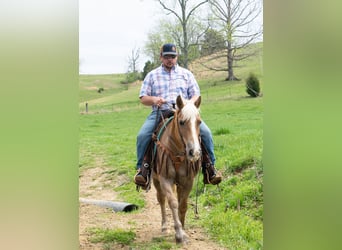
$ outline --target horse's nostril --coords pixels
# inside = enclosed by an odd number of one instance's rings
[[[193,149],[189,150],[189,155],[192,156],[193,156]]]

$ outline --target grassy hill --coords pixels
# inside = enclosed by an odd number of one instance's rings
[[[201,216],[201,220],[195,220],[187,216],[188,223],[198,224],[204,227],[212,237],[218,240],[224,246],[230,249],[262,249],[263,229],[263,168],[262,164],[263,136],[263,97],[251,98],[246,94],[245,80],[251,71],[259,77],[261,84],[261,91],[263,91],[262,58],[262,53],[246,62],[244,66],[236,69],[235,74],[241,81],[229,82],[225,81],[226,72],[212,72],[204,70],[198,62],[192,63],[191,68],[201,88],[202,101],[201,108],[201,116],[213,132],[217,164],[217,168],[223,173],[224,179],[219,189],[213,186],[203,186],[201,176],[198,193],[199,209]],[[80,173],[84,169],[101,165],[112,169],[113,181],[119,178],[123,184],[115,190],[120,193],[125,200],[143,206],[144,202],[136,191],[132,180],[135,172],[136,156],[135,148],[136,136],[143,122],[150,111],[150,107],[141,105],[138,98],[141,82],[126,84],[121,83],[125,76],[121,75],[80,75],[79,81],[80,95],[79,101],[80,117]],[[195,199],[195,187],[190,198]],[[88,112],[84,109],[87,102]],[[104,90],[99,92],[100,87]]]

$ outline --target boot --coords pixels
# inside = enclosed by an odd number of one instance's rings
[[[204,178],[203,180],[204,184],[211,184],[216,185],[220,183],[222,179],[222,178],[221,174],[216,171],[215,166],[209,163],[206,163],[203,167],[202,169]]]
[[[150,172],[149,164],[145,163],[144,164],[141,168],[140,167],[137,171],[136,175],[134,176],[134,180],[135,184],[139,186],[144,190],[146,190],[148,186],[149,182],[149,170]]]

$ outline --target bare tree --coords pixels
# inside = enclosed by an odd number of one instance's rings
[[[189,47],[192,45],[189,42],[189,23],[191,18],[194,14],[197,9],[201,6],[208,2],[210,0],[194,1],[192,5],[190,0],[174,0],[166,1],[158,0],[163,9],[167,11],[167,15],[171,14],[175,16],[181,26],[182,31],[182,35],[180,40],[180,36],[174,37],[178,44],[177,44],[181,49],[183,65],[186,68],[188,68],[189,56]]]
[[[128,67],[128,71],[134,73],[138,72],[138,62],[140,54],[140,49],[138,48],[139,49],[134,48],[133,50],[132,48],[131,54],[128,59],[129,66]]]
[[[255,28],[253,25],[262,12],[262,0],[209,0],[212,12],[214,25],[216,25],[224,35],[226,47],[226,53],[220,54],[213,58],[217,59],[219,57],[225,57],[227,61],[226,67],[218,68],[211,68],[205,65],[208,68],[218,71],[228,71],[227,81],[238,80],[238,79],[234,74],[233,68],[237,65],[234,64],[256,54],[255,52],[247,49],[242,50],[243,48],[247,48],[250,44],[256,41],[262,34],[262,26]]]
[[[138,65],[140,54],[140,49],[138,48],[139,49],[134,48],[133,50],[132,48],[131,54],[128,58],[128,70],[126,74],[126,81],[122,82],[124,83],[128,83],[133,82],[139,79],[140,79],[140,74],[138,71]]]

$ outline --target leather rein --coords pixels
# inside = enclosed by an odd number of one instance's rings
[[[173,152],[166,147],[166,146],[161,143],[160,138],[168,124],[176,117],[174,116],[169,117],[165,122],[165,120],[162,113],[162,118],[163,124],[159,131],[157,136],[154,138],[153,139],[155,140],[154,155],[156,155],[156,148],[158,147],[165,153],[166,153],[171,160],[174,166],[175,166],[175,169],[177,172],[181,164],[186,158],[185,159],[186,154],[185,149],[185,145],[182,138],[182,135],[180,135],[183,146],[182,147],[184,150],[178,153]],[[177,126],[178,128],[178,123]]]

